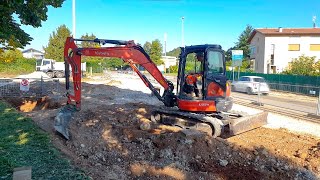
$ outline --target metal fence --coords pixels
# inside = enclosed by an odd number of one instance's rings
[[[5,97],[42,97],[51,94],[60,94],[63,87],[63,85],[60,81],[59,79],[54,79],[50,78],[46,79],[42,78],[25,78],[29,81],[29,86],[28,91],[23,91],[21,88],[21,82],[24,78],[11,78],[9,79],[0,79],[0,98]]]
[[[303,94],[313,96],[318,96],[320,91],[320,87],[308,85],[296,85],[290,84],[272,83],[268,83],[270,88],[276,90],[292,92],[300,94]]]
[[[317,96],[319,95],[320,87],[320,76],[302,76],[296,75],[274,74],[266,74],[258,73],[244,72],[240,72],[238,75],[238,72],[234,72],[234,74],[230,71],[227,72],[227,77],[230,79],[238,80],[238,77],[243,76],[259,76],[265,78],[268,83],[269,84],[271,89],[276,90],[292,92],[300,94],[303,94],[313,96]]]

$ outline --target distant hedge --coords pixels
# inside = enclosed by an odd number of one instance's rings
[[[36,59],[20,58],[18,59],[17,59],[12,62],[8,63],[9,62],[0,61],[0,71],[1,73],[14,74],[22,74],[34,72],[36,68]]]

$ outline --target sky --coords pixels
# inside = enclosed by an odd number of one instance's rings
[[[238,37],[248,24],[255,28],[276,28],[280,27],[287,28],[312,27],[312,16],[318,16],[317,25],[320,26],[320,0],[224,0],[76,0],[76,38],[80,38],[85,33],[93,34],[102,39],[134,40],[143,45],[147,41],[158,39],[164,44],[164,34],[167,33],[167,45],[166,50],[169,51],[182,45],[182,29],[184,32],[184,45],[211,44],[220,44],[226,50],[234,45]],[[49,6],[47,21],[42,23],[42,27],[36,28],[29,26],[21,26],[34,40],[24,48],[34,48],[42,51],[42,46],[47,46],[49,37],[60,25],[65,24],[72,32],[72,0],[66,0],[59,9]],[[183,23],[184,29],[182,26],[182,17],[184,17]]]

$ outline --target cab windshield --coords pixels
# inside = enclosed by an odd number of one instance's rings
[[[207,59],[208,65],[207,63],[208,69],[208,73],[213,74],[223,74],[224,72],[223,55],[221,52],[217,51],[209,50],[207,54]]]

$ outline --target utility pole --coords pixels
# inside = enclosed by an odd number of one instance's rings
[[[167,37],[167,33],[164,33],[164,56],[166,56],[166,45]]]
[[[182,40],[181,45],[183,47],[185,47],[184,42],[184,17],[183,16],[181,17],[182,21],[182,31],[181,29],[182,33],[182,38],[181,36]]]
[[[76,24],[75,9],[75,0],[72,0],[72,20],[73,28],[72,28],[73,30],[72,35],[73,33],[73,38],[76,38]]]

